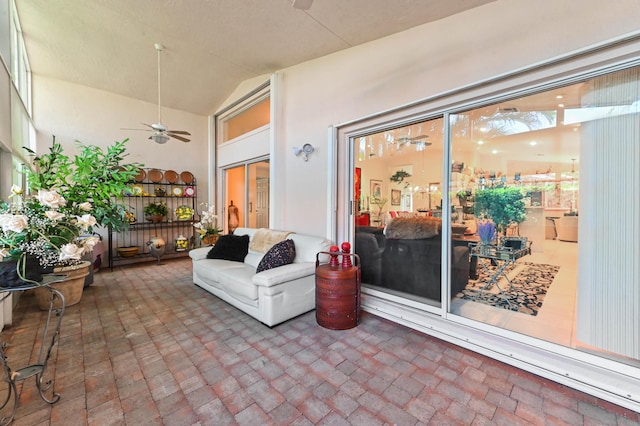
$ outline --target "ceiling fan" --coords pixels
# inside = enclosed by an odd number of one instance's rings
[[[397,139],[398,142],[402,144],[425,144],[425,146],[429,146],[433,143],[425,141],[429,138],[429,135],[419,135],[414,137],[402,136]]]
[[[398,149],[400,150],[404,146],[415,145],[417,151],[422,151],[428,146],[432,145],[432,143],[427,141],[429,135],[422,134],[424,135],[420,135],[412,137],[406,136],[402,136],[397,139],[398,143]]]
[[[154,133],[148,138],[159,144],[164,144],[171,138],[179,140],[183,142],[190,142],[190,139],[180,135],[191,136],[189,132],[181,130],[169,130],[162,122],[162,118],[161,114],[162,110],[161,105],[161,69],[160,65],[161,61],[161,52],[165,49],[163,45],[156,43],[155,47],[157,51],[157,61],[158,83],[158,122],[153,124],[141,123],[144,125],[149,127],[151,129],[145,131],[151,131]],[[141,129],[131,129],[134,130],[143,130]]]

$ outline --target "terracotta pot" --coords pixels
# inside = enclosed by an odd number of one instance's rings
[[[66,274],[67,278],[61,282],[48,285],[62,293],[65,299],[65,306],[67,307],[76,304],[81,300],[85,278],[89,273],[90,262],[85,261],[77,265],[62,267],[58,267],[54,268],[54,273],[62,274]],[[49,310],[50,293],[48,289],[44,287],[38,287],[33,290],[40,310]],[[60,308],[62,303],[57,298],[53,307]]]
[[[149,215],[145,216],[145,218],[146,220],[151,222],[154,223],[158,223],[163,221],[164,217],[163,215]]]

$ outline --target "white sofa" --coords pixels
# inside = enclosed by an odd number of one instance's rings
[[[243,262],[207,258],[210,246],[191,250],[189,255],[192,259],[193,269],[193,281],[197,285],[255,318],[270,327],[311,310],[315,309],[315,262],[317,252],[328,252],[332,243],[327,239],[295,233],[290,233],[286,238],[293,240],[295,247],[296,255],[293,263],[257,273],[256,269],[264,254],[250,249]],[[236,228],[234,235],[249,235],[251,241],[258,229],[250,228]],[[326,257],[322,256],[321,261],[327,261]]]

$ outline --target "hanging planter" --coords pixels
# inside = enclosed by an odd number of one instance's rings
[[[407,172],[406,171],[401,169],[402,170],[399,170],[391,176],[390,181],[396,183],[402,183],[406,177],[407,178],[413,176]]]

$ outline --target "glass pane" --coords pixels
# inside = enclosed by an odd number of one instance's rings
[[[254,228],[269,228],[269,161],[260,161],[262,162],[253,163],[248,166],[249,173],[248,198],[248,226]]]
[[[244,226],[244,215],[246,211],[245,204],[246,180],[245,165],[236,167],[225,170],[225,207],[224,211],[226,212],[225,223],[226,233],[231,234],[238,227]]]
[[[572,85],[451,115],[450,126],[454,164],[450,176],[452,202],[462,218],[471,247],[471,277],[464,289],[455,296],[451,308],[452,313],[577,349],[599,352],[611,357],[639,360],[636,318],[640,311],[640,298],[628,296],[640,293],[640,276],[633,255],[640,233],[639,227],[624,226],[639,216],[640,169],[639,71],[633,69],[610,74]]]
[[[442,203],[443,119],[439,118],[390,129],[358,138],[353,141],[355,159],[354,198],[356,202],[354,251],[361,259],[363,285],[392,294],[437,307],[441,306],[441,284],[442,246],[441,231]]]
[[[245,109],[233,116],[224,120],[223,125],[223,137],[221,142],[229,141],[270,123],[270,97],[266,97],[255,104]]]

